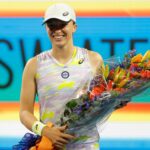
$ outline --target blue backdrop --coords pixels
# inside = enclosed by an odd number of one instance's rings
[[[42,18],[0,18],[0,101],[12,101],[17,101],[19,100],[22,72],[25,64],[29,58],[42,51],[48,50],[51,46],[49,39],[45,30],[45,26],[42,26]],[[100,53],[104,59],[108,58],[112,55],[122,56],[130,49],[135,48],[138,53],[144,53],[150,46],[150,18],[122,18],[116,17],[118,18],[77,18],[77,23],[78,27],[77,31],[74,35],[74,41],[75,45],[88,48],[92,50]]]

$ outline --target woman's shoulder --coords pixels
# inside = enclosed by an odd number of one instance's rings
[[[100,59],[101,60],[102,59],[101,55],[97,52],[90,50],[89,50],[85,48],[77,47],[77,49],[83,52],[88,54],[89,57],[94,57],[96,59]]]
[[[31,58],[27,61],[26,66],[31,66],[36,64],[37,62],[37,56],[35,56]]]
[[[89,50],[87,50],[88,55],[90,60],[92,64],[97,64],[98,63],[102,64],[103,62],[102,56],[97,52]]]
[[[30,58],[27,62],[24,69],[25,72],[34,73],[36,72],[37,62],[37,56],[33,56],[35,57]]]

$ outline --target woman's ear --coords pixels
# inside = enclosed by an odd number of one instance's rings
[[[45,26],[46,30],[48,33],[49,29],[47,25],[46,23]]]
[[[76,32],[77,28],[77,24],[76,23],[72,24],[74,25],[73,32]]]

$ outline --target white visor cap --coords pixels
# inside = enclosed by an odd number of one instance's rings
[[[54,18],[57,19],[67,22],[71,20],[74,20],[72,21],[76,22],[76,18],[75,11],[69,6],[65,4],[59,3],[55,4],[54,4],[48,7],[45,13],[44,19],[43,23],[44,23],[50,19]]]

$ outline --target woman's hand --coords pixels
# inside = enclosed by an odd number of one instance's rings
[[[64,133],[67,128],[66,124],[65,126],[58,127],[52,126],[51,128],[47,126],[43,128],[42,135],[46,136],[46,137],[52,141],[53,145],[56,149],[63,149],[65,145],[69,143],[70,140],[75,138],[74,136]]]

